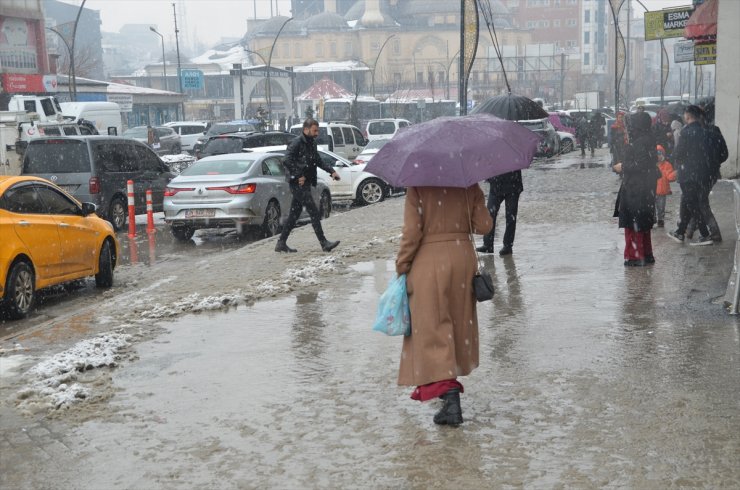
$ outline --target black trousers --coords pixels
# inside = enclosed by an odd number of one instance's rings
[[[311,194],[311,185],[306,182],[303,186],[295,185],[291,185],[292,200],[290,210],[280,236],[280,241],[285,242],[290,234],[305,207],[310,216],[312,225],[319,242],[322,243],[326,240],[322,227],[320,219],[320,213],[315,203]]]
[[[703,190],[700,184],[693,182],[685,182],[680,184],[682,194],[680,203],[679,216],[680,220],[676,232],[683,235],[691,221],[694,219],[702,236],[708,236],[707,223],[714,219],[711,210],[708,206],[708,192],[707,195],[707,206],[702,206],[703,196]]]
[[[712,178],[707,188],[702,187],[700,190],[700,197],[699,202],[700,212],[697,217],[709,219],[704,223],[711,238],[721,240],[721,233],[718,224],[710,206],[709,195],[714,185],[716,184],[717,178]],[[687,228],[686,233],[687,236],[692,235],[695,230],[699,228],[701,234],[701,225],[700,227],[695,216],[690,221]]]
[[[519,193],[501,194],[495,194],[489,191],[488,204],[488,208],[493,220],[493,226],[490,232],[484,236],[483,242],[485,247],[489,248],[493,247],[497,214],[502,203],[505,203],[505,212],[506,226],[503,239],[503,245],[506,247],[512,247],[514,242],[516,229],[516,223],[518,208]]]

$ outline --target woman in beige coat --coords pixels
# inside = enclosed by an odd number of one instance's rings
[[[476,183],[469,188],[409,187],[406,196],[403,233],[396,262],[397,274],[406,274],[411,314],[412,334],[404,338],[398,381],[399,386],[418,386],[411,395],[412,399],[423,401],[439,397],[444,400],[444,407],[434,416],[434,423],[457,425],[463,422],[459,396],[464,389],[456,377],[468,375],[479,364],[476,301],[472,288],[472,280],[477,269],[476,256],[470,237],[472,221],[473,233],[483,235],[492,229],[492,218],[485,205],[484,195]]]

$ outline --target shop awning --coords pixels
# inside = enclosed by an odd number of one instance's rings
[[[717,33],[717,26],[718,6],[719,0],[705,0],[705,2],[696,8],[694,12],[689,19],[684,30],[684,37],[688,39],[700,39],[716,37]]]

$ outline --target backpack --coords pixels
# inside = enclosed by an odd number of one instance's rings
[[[704,135],[707,158],[709,166],[712,170],[718,171],[722,163],[728,159],[728,149],[724,138],[718,126],[710,125],[705,128]]]

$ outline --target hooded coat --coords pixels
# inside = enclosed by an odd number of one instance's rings
[[[622,164],[622,184],[620,188],[617,205],[620,228],[629,228],[635,231],[646,231],[651,229],[655,223],[655,200],[657,179],[662,176],[657,166],[657,155],[655,138],[650,130],[651,122],[650,116],[645,113],[637,113],[631,116],[628,128],[631,143],[626,147],[624,160]]]
[[[470,238],[472,221],[472,233],[485,234],[491,230],[493,223],[480,187],[476,184],[468,188],[409,187],[406,195],[403,232],[396,262],[396,270],[399,275],[406,273],[411,317],[411,335],[404,337],[398,380],[398,384],[406,386],[422,385],[466,375],[478,366],[479,359],[476,302],[472,288],[473,277],[477,269],[477,262],[473,244]]]

